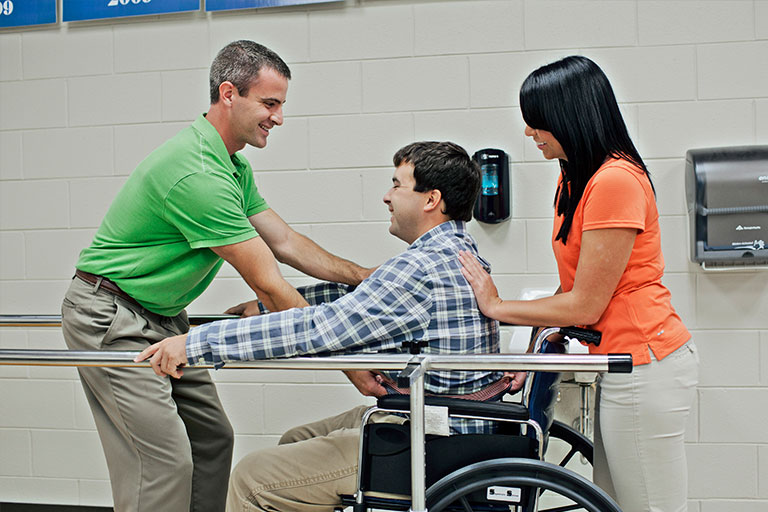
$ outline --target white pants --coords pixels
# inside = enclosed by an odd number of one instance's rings
[[[631,374],[602,374],[598,382],[596,408],[594,468],[594,481],[615,499],[624,512],[685,512],[687,508],[687,468],[684,443],[685,428],[698,383],[698,353],[692,341],[688,342],[659,362],[651,353],[651,363],[635,366]]]

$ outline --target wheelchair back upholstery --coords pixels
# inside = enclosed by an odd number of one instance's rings
[[[427,435],[425,439],[426,447],[426,482],[428,486],[455,470],[477,462],[503,457],[539,458],[538,441],[532,437],[520,435],[519,425],[529,420],[528,409],[520,403],[482,402],[433,396],[428,396],[425,405],[447,407],[450,415],[459,415],[499,420],[501,425],[497,434],[467,434],[448,436]],[[385,423],[369,423],[363,428],[362,451],[360,463],[361,491],[410,496],[411,490],[410,457],[410,426]],[[377,408],[391,412],[410,410],[410,398],[404,395],[390,395],[379,399]]]
[[[430,435],[426,436],[426,485],[430,486],[445,475],[473,463],[503,457],[537,457],[537,444],[535,440],[525,436],[500,434],[465,434],[445,437]],[[362,474],[362,490],[405,496],[411,495],[410,446],[410,435],[409,426],[383,423],[373,423],[366,426],[364,430]]]
[[[546,435],[554,420],[554,410],[562,374],[554,372],[536,372],[534,373],[529,373],[528,378],[533,380],[529,387],[527,402],[530,418],[538,423]],[[566,345],[563,343],[544,340],[539,353],[565,353],[567,349]]]

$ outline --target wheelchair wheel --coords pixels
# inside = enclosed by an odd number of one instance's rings
[[[505,458],[481,462],[462,468],[444,477],[428,489],[426,494],[427,508],[430,512],[475,512],[506,511],[543,512],[548,509],[536,507],[538,496],[543,491],[556,494],[560,498],[557,506],[548,510],[560,512],[575,510],[590,512],[621,512],[620,508],[607,494],[582,476],[553,464],[533,459]]]
[[[572,459],[577,454],[583,457],[590,465],[593,464],[593,443],[585,436],[571,427],[555,419],[549,430],[549,442],[555,441],[563,443],[569,447],[564,455],[558,457],[560,461],[555,463],[564,468]]]

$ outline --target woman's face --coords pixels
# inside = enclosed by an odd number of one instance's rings
[[[552,133],[544,130],[534,129],[526,125],[525,131],[525,135],[533,138],[536,143],[538,148],[542,151],[544,158],[549,160],[556,159],[568,160],[560,144]]]

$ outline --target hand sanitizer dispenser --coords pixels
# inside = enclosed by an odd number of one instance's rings
[[[481,172],[481,190],[474,207],[474,217],[479,221],[487,223],[498,223],[510,218],[510,193],[508,156],[504,151],[497,149],[483,149],[476,152],[472,157],[479,165]]]
[[[700,263],[704,269],[751,268],[764,267],[768,262],[768,146],[741,146],[735,147],[696,149],[688,150],[686,158],[686,194],[690,224],[691,248],[691,261]]]

